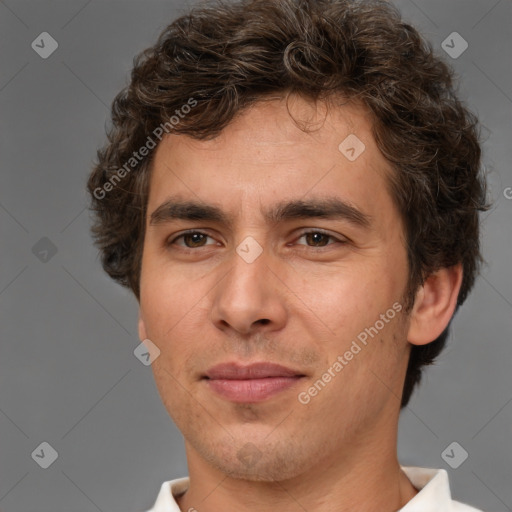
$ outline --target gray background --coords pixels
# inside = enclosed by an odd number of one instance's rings
[[[2,240],[0,276],[1,347],[0,360],[0,507],[3,512],[141,511],[151,507],[163,481],[188,474],[181,435],[163,408],[149,368],[132,355],[139,342],[136,329],[137,301],[103,274],[89,235],[89,217],[84,186],[98,146],[102,144],[111,100],[127,80],[134,55],[153,43],[164,26],[187,7],[183,1],[29,1],[0,0],[0,225]],[[512,199],[507,199],[507,187],[512,187],[512,143],[511,1],[403,0],[396,2],[407,19],[413,22],[454,67],[461,80],[460,92],[481,119],[485,139],[484,154],[494,208],[483,217],[483,252],[488,263],[467,303],[456,316],[448,348],[426,375],[424,383],[402,415],[399,434],[399,458],[403,464],[447,468],[454,497],[488,511],[512,510],[512,351],[511,336],[512,280],[510,268]],[[470,44],[467,50],[455,60],[444,53],[440,43],[455,30]],[[48,59],[42,59],[30,46],[42,31],[50,32],[60,46]],[[447,465],[440,453],[455,440],[470,454],[457,470]],[[45,440],[58,452],[58,459],[47,469],[42,469],[30,455]],[[53,253],[44,236],[50,240],[57,252]]]

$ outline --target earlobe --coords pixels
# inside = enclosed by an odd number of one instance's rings
[[[139,339],[142,341],[146,339],[147,339],[147,335],[145,326],[144,322],[140,308],[139,307],[138,318],[138,329]]]
[[[461,263],[452,267],[443,268],[432,274],[426,279],[422,287],[418,290],[410,317],[408,340],[412,345],[425,345],[435,340],[444,330],[453,316],[456,306],[458,294],[461,286],[463,273]]]

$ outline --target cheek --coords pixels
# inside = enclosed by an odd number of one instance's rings
[[[209,316],[208,292],[211,288],[203,278],[191,279],[183,277],[183,273],[167,270],[154,264],[155,271],[147,269],[141,280],[140,310],[147,336],[160,350],[161,354],[154,364],[167,368],[172,374],[177,376],[182,374],[188,360],[197,357],[197,346],[205,342],[205,331],[208,327],[207,320]]]
[[[362,325],[375,321],[374,317],[385,292],[383,283],[378,283],[376,279],[371,279],[371,270],[362,268],[360,272],[353,269],[340,269],[322,281],[320,286],[309,283],[303,288],[302,294],[305,298],[305,302],[312,308],[318,317],[336,336],[349,334]]]
[[[382,268],[373,268],[369,266],[346,274],[341,277],[331,279],[318,296],[315,308],[317,315],[330,330],[329,341],[324,347],[332,360],[351,348],[353,341],[360,344],[362,351],[353,359],[372,365],[388,359],[394,351],[389,350],[390,345],[398,345],[393,339],[400,330],[402,315],[396,310],[401,306],[403,282],[389,272],[385,273]]]
[[[174,325],[180,319],[184,317],[205,294],[200,279],[190,279],[184,276],[182,272],[162,262],[157,258],[148,257],[143,263],[143,271],[141,277],[141,289],[140,298],[141,306],[147,326],[155,328]]]
[[[161,352],[165,352],[172,343],[172,342],[183,323],[179,321],[186,317],[191,307],[186,294],[177,291],[177,286],[166,276],[163,273],[159,276],[155,273],[146,272],[141,281],[140,307],[141,317],[144,323],[147,337],[157,345]]]

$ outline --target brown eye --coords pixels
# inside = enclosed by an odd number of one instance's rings
[[[319,246],[323,246],[328,245],[328,242],[331,237],[330,236],[320,232],[310,232],[303,235],[308,243],[308,245]]]
[[[328,245],[331,245],[336,242],[340,243],[344,243],[343,241],[329,234],[322,231],[315,230],[313,231],[303,232],[300,236],[298,240],[304,238],[306,242],[305,244],[299,243],[299,245],[305,245],[311,247],[324,247]]]
[[[201,233],[188,233],[184,235],[183,236],[183,240],[186,246],[191,248],[203,246],[207,238],[207,236]]]
[[[206,244],[207,239],[211,237],[204,233],[199,231],[192,231],[183,233],[168,242],[167,245],[176,245],[180,247],[191,249],[203,247],[210,244]],[[182,243],[178,243],[179,240]]]

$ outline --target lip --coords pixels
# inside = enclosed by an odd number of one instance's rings
[[[305,376],[301,372],[278,364],[267,362],[260,362],[247,365],[242,365],[235,363],[223,363],[210,368],[202,378],[210,389],[219,395],[233,402],[244,403],[252,403],[264,401],[281,392],[290,388]]]
[[[299,371],[277,364],[269,362],[257,362],[247,365],[243,365],[233,362],[219,364],[206,371],[205,377],[211,379],[241,380],[254,379],[260,379],[270,377],[294,377],[303,374]]]

